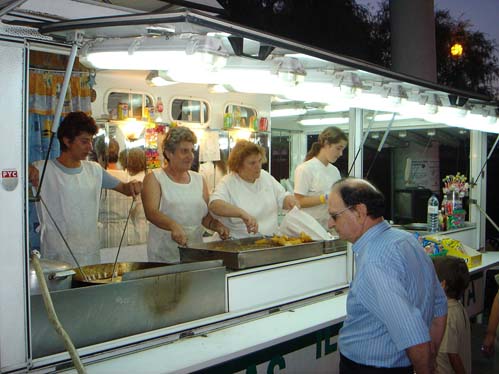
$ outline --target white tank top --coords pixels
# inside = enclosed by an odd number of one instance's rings
[[[97,162],[81,161],[81,172],[73,174],[68,174],[60,168],[51,160],[47,164],[41,192],[41,196],[52,216],[61,230],[73,253],[81,266],[100,263],[100,251],[97,224],[100,194],[102,184],[103,170]],[[55,226],[46,209],[41,202],[37,202],[37,210],[41,225],[41,253],[45,258],[67,262],[75,266],[76,264]],[[43,161],[33,163],[42,173]]]
[[[202,237],[204,230],[201,224],[202,219],[208,214],[208,208],[203,196],[203,179],[201,175],[189,170],[190,182],[186,184],[177,183],[171,180],[163,169],[157,169],[152,172],[160,185],[161,189],[161,197],[159,210],[182,226],[188,238],[188,243],[202,242]],[[180,261],[178,243],[172,240],[170,231],[164,230],[159,228],[153,224],[149,222],[149,228],[147,248],[148,260],[152,262],[165,262],[172,263]]]

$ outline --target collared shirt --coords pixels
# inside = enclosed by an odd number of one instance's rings
[[[358,239],[352,247],[355,255],[357,270],[347,298],[347,317],[340,332],[339,347],[342,354],[357,363],[379,367],[402,367],[412,365],[405,351],[412,346],[430,341],[430,330],[432,319],[447,314],[447,299],[434,270],[433,264],[418,242],[411,234],[391,227],[384,221],[372,227]]]

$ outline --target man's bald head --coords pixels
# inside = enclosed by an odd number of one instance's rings
[[[385,200],[383,195],[376,187],[366,180],[357,178],[347,177],[349,178],[343,178],[333,184],[331,191],[337,193],[341,198],[346,206],[354,206],[358,204],[364,204],[367,209],[367,215],[373,218],[378,218],[383,216],[385,209]]]

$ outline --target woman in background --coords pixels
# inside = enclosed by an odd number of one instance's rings
[[[348,139],[345,133],[337,127],[328,127],[319,134],[318,141],[314,143],[306,157],[305,162],[299,165],[295,170],[294,183],[294,192],[295,196],[303,210],[313,216],[327,231],[329,217],[327,209],[327,197],[333,183],[341,178],[339,171],[332,163],[336,162],[338,158],[342,156],[344,150],[347,144]]]
[[[169,130],[163,142],[163,154],[168,163],[162,168],[156,169],[145,177],[142,198],[145,214],[150,223],[147,244],[148,261],[159,262],[175,263],[180,261],[179,245],[184,246],[188,243],[202,242],[204,230],[203,226],[218,233],[224,239],[228,237],[228,231],[226,227],[210,215],[207,207],[209,196],[208,188],[205,179],[198,173],[190,170],[194,159],[194,146],[197,142],[196,135],[189,129],[185,127],[174,127]]]
[[[140,196],[136,196],[133,207],[131,206],[132,202],[132,197],[124,196],[114,191],[102,190],[101,197],[99,215],[101,248],[118,247],[126,225],[126,232],[123,237],[122,246],[133,245],[147,242],[147,225],[142,203]],[[117,150],[111,151],[111,147],[109,147],[109,165],[117,164],[118,160],[123,170],[119,169],[115,166],[107,171],[124,183],[134,180],[142,182],[145,176],[146,166],[145,151],[141,148],[133,148],[129,150],[124,150],[119,153],[119,156],[115,154]],[[127,224],[127,219],[130,212],[130,218]]]
[[[141,197],[136,197],[134,205],[130,214],[130,220],[128,224],[127,233],[128,245],[131,245],[145,243],[147,239],[148,228]],[[127,179],[131,180],[133,179],[143,181],[145,177],[146,169],[146,158],[144,149],[140,148],[133,148],[131,149],[120,152],[119,161],[127,173]]]
[[[260,233],[266,235],[274,235],[278,228],[278,214],[279,208],[288,210],[298,205],[294,196],[286,191],[270,174],[261,168],[265,158],[265,152],[264,148],[249,141],[239,140],[230,153],[228,160],[229,173],[219,182],[210,198],[209,209],[229,228],[232,237],[237,238],[247,237],[252,233]]]

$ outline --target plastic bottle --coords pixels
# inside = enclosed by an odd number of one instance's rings
[[[439,221],[438,217],[439,211],[439,202],[435,194],[432,194],[428,201],[427,210],[427,231],[431,232],[431,233],[440,231],[439,230]]]

